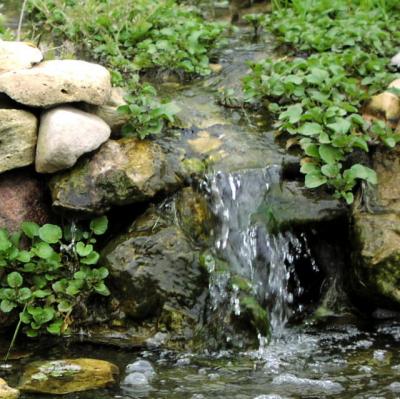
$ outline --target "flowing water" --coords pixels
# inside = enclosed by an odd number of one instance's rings
[[[364,322],[353,317],[330,317],[323,322],[305,321],[300,325],[288,325],[288,319],[304,311],[300,300],[304,288],[295,265],[304,262],[317,274],[319,268],[309,249],[307,235],[288,231],[279,233],[274,230],[273,214],[268,222],[258,216],[280,188],[283,163],[294,161],[277,145],[261,119],[236,110],[228,110],[218,105],[215,99],[219,88],[224,87],[237,89],[240,79],[247,69],[245,60],[261,58],[269,54],[268,45],[250,43],[250,32],[242,32],[231,40],[230,46],[221,54],[222,74],[202,82],[195,82],[183,88],[169,87],[176,101],[186,105],[190,111],[189,126],[198,126],[197,130],[189,128],[183,134],[193,134],[204,128],[210,136],[224,141],[213,169],[201,185],[217,221],[213,234],[214,242],[211,252],[228,263],[232,272],[249,280],[254,296],[269,310],[273,335],[268,346],[261,336],[259,350],[239,353],[224,351],[200,354],[147,350],[138,351],[73,343],[47,342],[38,346],[34,344],[28,346],[26,355],[1,366],[0,373],[11,385],[16,385],[23,366],[33,360],[88,356],[111,361],[121,367],[121,382],[115,388],[64,396],[70,399],[119,399],[138,398],[161,399],[234,399],[342,398],[371,399],[400,397],[400,325],[395,322]],[[239,298],[226,292],[226,280],[221,277],[210,281],[211,310],[218,311],[222,302],[228,302],[233,312],[240,312]],[[15,1],[7,1],[5,5],[15,19]],[[23,399],[44,398],[47,396],[21,395]],[[0,349],[5,352],[9,342],[0,343]],[[150,363],[134,363],[143,359]]]

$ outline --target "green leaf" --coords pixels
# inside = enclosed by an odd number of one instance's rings
[[[93,245],[87,244],[89,245],[86,245],[82,242],[81,241],[76,244],[76,251],[79,256],[84,257],[89,255],[93,250]]]
[[[319,187],[327,182],[327,178],[324,176],[319,172],[312,172],[314,173],[310,173],[305,176],[305,186],[310,189]]]
[[[31,253],[25,250],[21,250],[23,251],[19,251],[19,253],[17,257],[17,260],[23,263],[27,263],[30,262],[31,258]]]
[[[13,272],[7,275],[7,282],[10,287],[13,288],[17,288],[22,286],[23,282],[23,278],[21,274],[17,272]]]
[[[2,300],[0,304],[0,310],[4,313],[8,313],[12,311],[16,306],[17,308],[17,304],[8,300]]]
[[[300,172],[304,174],[312,173],[314,172],[318,172],[320,168],[315,164],[310,162],[306,162],[308,163],[304,163],[301,167]]]
[[[102,216],[92,220],[90,224],[90,228],[93,233],[97,235],[101,235],[105,233],[107,231],[108,225],[108,220],[107,216]]]
[[[359,164],[355,164],[348,170],[349,172],[349,176],[354,179],[361,179],[366,181],[371,184],[376,185],[378,181],[377,176],[375,171],[363,165]]]
[[[337,118],[335,123],[328,124],[327,126],[335,132],[341,134],[347,134],[349,131],[351,127],[351,122],[346,119],[342,118]]]
[[[88,265],[92,265],[97,264],[98,260],[99,260],[100,256],[96,251],[93,251],[91,254],[86,257],[81,259],[81,263]]]
[[[319,147],[319,154],[321,158],[325,163],[330,164],[334,163],[342,159],[343,155],[341,150],[332,146],[327,144],[324,144]]]
[[[37,244],[36,244],[34,248],[33,249],[37,255],[38,256],[43,259],[49,259],[53,256],[54,252],[53,248],[47,243],[45,242],[41,242]]]
[[[303,146],[303,150],[304,149],[306,155],[307,155],[314,158],[320,158],[319,154],[319,150],[317,145],[315,144],[307,144]]]
[[[354,201],[354,196],[352,192],[346,192],[342,194],[342,196],[345,200],[348,205],[351,205]]]
[[[321,169],[322,174],[330,178],[334,178],[338,176],[340,172],[340,166],[337,164],[328,164],[322,166]]]
[[[33,292],[33,296],[36,298],[38,298],[42,299],[47,297],[51,295],[52,293],[50,289],[42,290],[40,289]]]
[[[54,244],[58,242],[62,237],[62,230],[59,226],[51,224],[46,224],[39,228],[39,237],[45,242],[49,244]]]
[[[306,123],[299,128],[298,133],[304,136],[313,136],[318,135],[323,132],[322,127],[321,125],[317,123],[312,122],[310,123]]]
[[[61,335],[62,330],[63,322],[62,320],[57,320],[49,325],[47,328],[47,330],[50,334],[55,335]]]
[[[301,104],[294,104],[296,105],[289,106],[286,111],[280,114],[279,118],[280,120],[284,119],[288,119],[291,124],[297,123],[301,118],[303,110]]]
[[[39,235],[39,225],[33,222],[23,222],[21,225],[21,229],[26,236],[32,239],[33,238]]]
[[[1,252],[5,251],[11,247],[12,245],[11,241],[9,239],[8,233],[5,229],[1,228],[0,231],[0,250]]]
[[[32,296],[32,292],[29,288],[25,287],[22,287],[18,292],[18,302],[21,303],[26,303]]]
[[[94,286],[95,291],[99,294],[104,296],[108,296],[110,295],[110,291],[109,290],[105,284],[104,282],[100,282]]]

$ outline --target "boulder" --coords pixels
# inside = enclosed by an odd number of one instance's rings
[[[390,62],[390,65],[395,68],[395,69],[400,70],[400,53],[398,53],[394,56],[393,56]]]
[[[111,96],[107,102],[103,105],[98,106],[94,106],[86,105],[85,108],[86,111],[94,114],[101,118],[109,125],[114,136],[118,136],[122,128],[129,120],[129,116],[121,113],[118,110],[119,107],[126,104],[124,97],[126,93],[123,88],[116,87],[111,90]]]
[[[6,381],[0,378],[0,399],[15,399],[19,398],[20,394],[18,390],[10,387],[7,385]]]
[[[100,118],[96,116],[68,106],[62,106],[44,112],[41,118],[35,161],[36,171],[40,173],[51,173],[72,167],[80,156],[96,149],[109,138],[111,131],[109,126]]]
[[[385,92],[378,95],[373,96],[365,108],[364,113],[367,117],[372,116],[384,119],[391,126],[395,128],[400,119],[400,100],[398,96],[389,92]]]
[[[97,64],[74,60],[53,60],[51,61],[46,61],[30,69],[25,69],[7,72],[0,75],[0,92],[4,93],[19,103],[29,106],[38,107],[48,107],[64,103],[78,102],[82,101],[90,104],[99,105],[103,104],[109,99],[111,91],[111,84],[110,75],[107,69]]]
[[[32,114],[26,111],[14,109],[0,109],[0,173],[9,170],[29,165],[33,163],[37,138],[37,118]]]
[[[42,61],[43,56],[40,50],[34,46],[29,43],[18,42],[2,41],[0,39],[0,74],[6,72],[22,69],[30,68],[34,65]]]
[[[0,174],[0,228],[6,228],[10,231],[17,231],[22,222],[27,221],[33,221],[39,224],[44,224],[49,222],[50,218],[50,210],[46,203],[45,196],[45,186],[32,172],[22,169]]]
[[[378,176],[378,186],[364,190],[363,194],[353,208],[353,255],[352,284],[359,297],[368,298],[369,302],[377,305],[392,306],[399,308],[400,304],[400,238],[399,234],[400,228],[400,149],[390,151],[380,147],[373,155],[373,167],[376,171]]]
[[[119,300],[122,311],[128,316],[136,320],[144,320],[161,314],[165,308],[188,312],[195,308],[201,294],[207,286],[206,280],[199,264],[199,252],[174,219],[174,210],[170,209],[163,209],[151,207],[148,211],[133,223],[127,234],[123,234],[108,244],[102,255],[103,262],[110,272],[110,287],[115,297]],[[201,219],[201,211],[193,220]]]
[[[94,359],[82,359],[70,359],[47,361],[38,361],[27,365],[21,378],[19,389],[25,392],[42,393],[60,395],[108,387],[115,384],[119,371],[118,367],[110,362]]]
[[[178,148],[165,148],[155,141],[125,138],[118,140],[110,140],[101,146],[92,158],[84,159],[69,171],[55,175],[50,182],[52,197],[54,206],[67,210],[94,213],[101,213],[116,205],[132,204],[149,200],[159,194],[171,192],[183,185],[188,172],[183,163],[184,152]]]

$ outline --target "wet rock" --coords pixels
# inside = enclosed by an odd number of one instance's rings
[[[8,386],[6,381],[0,378],[0,399],[15,399],[19,398],[20,395],[19,390],[12,388]]]
[[[373,96],[367,106],[365,110],[365,114],[374,116],[386,120],[391,126],[395,127],[400,119],[400,100],[398,96],[389,92],[385,92],[378,95]]]
[[[140,359],[142,360],[138,360],[133,363],[126,366],[126,372],[127,374],[131,374],[137,372],[137,373],[141,373],[147,377],[149,379],[153,378],[155,374],[155,371],[152,365],[149,361]]]
[[[389,390],[396,393],[400,393],[400,382],[394,382],[392,383],[388,386],[388,388]]]
[[[102,146],[92,158],[83,160],[77,164],[74,168],[67,172],[56,175],[50,183],[54,206],[68,210],[95,213],[100,213],[108,210],[111,206],[137,203],[149,200],[158,194],[171,192],[183,185],[187,176],[187,171],[182,163],[184,156],[183,152],[178,148],[166,150],[160,145],[154,141],[141,140],[130,138],[116,140],[110,140]]]
[[[199,252],[191,245],[190,241],[174,221],[173,210],[165,209],[150,208],[146,213],[134,222],[128,233],[119,237],[110,243],[105,249],[102,256],[104,265],[108,267],[111,276],[110,283],[113,293],[120,302],[121,308],[126,315],[137,320],[147,319],[151,317],[158,316],[162,323],[178,330],[185,321],[185,311],[190,315],[193,308],[197,305],[199,298],[205,287],[205,281],[199,262]],[[195,318],[200,315],[193,312]]]
[[[115,87],[117,88],[112,88],[111,95],[109,99],[104,105],[96,106],[86,106],[85,110],[96,115],[105,121],[109,125],[114,136],[118,136],[122,128],[129,120],[129,116],[118,111],[119,107],[127,104],[123,97],[127,94],[124,89]]]
[[[353,208],[353,255],[352,284],[355,294],[360,298],[368,298],[368,303],[386,307],[390,306],[398,308],[400,301],[400,241],[399,237],[400,223],[400,149],[389,151],[383,148],[378,148],[374,154],[372,167],[377,173],[379,183],[376,187],[365,188]]]
[[[81,101],[91,104],[98,105],[102,105],[109,99],[111,91],[111,82],[109,72],[103,67],[99,65],[83,61],[71,60],[53,60],[51,61],[46,61],[33,68],[7,72],[0,75],[0,92],[4,93],[19,103],[30,106],[37,107],[48,107],[64,103],[78,102]]]
[[[400,69],[400,53],[399,53],[392,57],[392,58],[390,62],[390,65],[395,68],[398,69]]]
[[[223,145],[222,141],[218,138],[210,136],[209,132],[205,131],[201,131],[197,133],[198,138],[193,139],[188,141],[190,148],[195,152],[202,154],[206,154],[219,149]]]
[[[132,373],[127,375],[123,381],[123,385],[136,386],[150,385],[148,379],[145,374],[138,372],[134,372]]]
[[[31,68],[35,64],[41,62],[43,58],[41,51],[37,48],[29,43],[20,42],[0,41],[0,74],[6,72],[21,69]]]
[[[68,106],[62,106],[50,110],[44,113],[41,118],[35,161],[36,171],[40,173],[51,173],[72,167],[80,156],[96,149],[108,139],[111,132],[110,128],[103,120],[96,116]]]
[[[14,231],[18,230],[22,222],[27,221],[33,221],[39,224],[44,224],[49,222],[50,209],[47,205],[45,197],[45,186],[34,174],[24,169],[8,172],[0,175],[0,227],[6,228],[10,231]]]
[[[33,163],[37,138],[37,118],[32,114],[23,110],[11,109],[0,109],[0,173],[9,170],[29,165]]]
[[[26,392],[53,394],[59,395],[64,394],[108,387],[116,383],[116,378],[119,373],[118,367],[113,364],[106,361],[93,359],[85,359],[71,359],[48,361],[39,361],[27,365],[21,378],[20,385],[20,390]]]

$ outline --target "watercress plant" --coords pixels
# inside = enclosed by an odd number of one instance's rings
[[[108,223],[107,218],[103,216],[91,221],[89,231],[82,231],[76,228],[72,232],[67,229],[63,231],[59,226],[51,224],[40,226],[32,222],[24,222],[21,226],[21,232],[10,234],[4,229],[0,229],[0,310],[4,313],[19,312],[18,330],[21,325],[28,336],[35,337],[43,332],[59,335],[67,330],[74,320],[85,315],[88,298],[95,294],[108,297],[109,291],[105,283],[108,273],[106,268],[97,266],[100,257],[94,248],[96,237],[106,232]]]
[[[391,148],[400,140],[400,136],[382,122],[368,123],[359,113],[365,101],[385,87],[395,76],[387,70],[388,58],[400,43],[400,35],[393,29],[400,21],[400,15],[389,16],[377,9],[363,10],[356,7],[344,7],[346,0],[331,2],[316,0],[301,12],[289,6],[279,9],[266,18],[264,28],[275,34],[279,43],[285,45],[289,55],[280,59],[270,59],[251,65],[252,72],[244,79],[244,88],[249,102],[264,104],[271,113],[277,116],[276,129],[288,138],[289,145],[299,145],[303,152],[301,172],[305,174],[305,184],[309,189],[325,185],[333,188],[336,197],[344,198],[349,205],[354,200],[352,190],[358,179],[375,185],[377,181],[376,173],[365,165],[352,162],[348,156],[356,149],[367,153],[371,145],[380,141]]]

